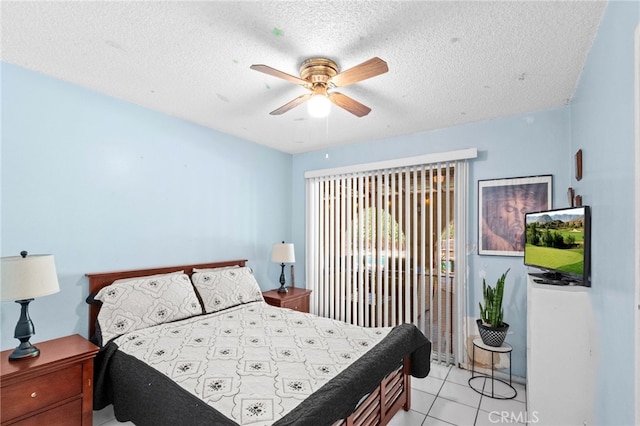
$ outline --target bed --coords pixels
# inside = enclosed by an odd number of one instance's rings
[[[401,409],[410,409],[410,376],[427,377],[430,368],[431,344],[414,325],[405,324],[392,328],[365,328],[322,317],[267,305],[245,259],[228,261],[136,270],[89,274],[89,332],[92,340],[102,348],[95,359],[94,410],[113,404],[115,417],[120,421],[131,421],[139,426],[169,424],[192,425],[212,424],[229,425],[245,424],[260,425],[384,425]]]

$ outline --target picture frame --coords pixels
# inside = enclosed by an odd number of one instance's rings
[[[523,256],[525,240],[525,226],[524,219],[525,213],[548,210],[552,210],[552,175],[535,176],[482,180],[478,180],[478,255]]]

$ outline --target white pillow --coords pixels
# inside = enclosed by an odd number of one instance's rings
[[[188,317],[195,315],[202,314],[202,307],[187,275],[181,271],[172,273],[118,280],[103,288],[93,298],[103,302],[98,315],[99,337],[101,343],[105,343],[114,338],[125,333],[143,328]]]
[[[237,305],[255,301],[264,301],[260,288],[249,267],[240,267],[238,268],[217,268],[213,270],[205,272],[197,272],[192,275],[192,281],[202,300],[205,312],[208,313],[219,311]]]

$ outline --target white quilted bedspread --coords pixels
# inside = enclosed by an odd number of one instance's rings
[[[389,333],[391,328],[362,328],[339,321],[270,306],[263,302],[253,302],[220,312],[151,327],[124,335],[114,340],[121,350],[141,360],[172,379],[184,388],[239,424],[268,425],[287,414],[307,397],[373,347]]]

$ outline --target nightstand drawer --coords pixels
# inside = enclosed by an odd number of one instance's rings
[[[0,397],[0,404],[2,408],[1,419],[2,423],[19,416],[39,410],[60,401],[76,396],[80,396],[83,392],[82,379],[82,364],[76,364],[64,369],[22,381],[2,388],[2,393]]]
[[[309,297],[302,297],[296,299],[284,301],[282,302],[281,307],[286,308],[292,309],[297,311],[309,313]]]
[[[306,289],[304,288],[290,287],[286,293],[281,293],[276,290],[272,290],[263,292],[263,297],[266,303],[272,306],[291,309],[305,313],[309,313],[310,307],[310,298],[311,290]]]
[[[36,415],[11,424],[11,426],[63,426],[78,425],[82,424],[82,398],[77,399]]]

